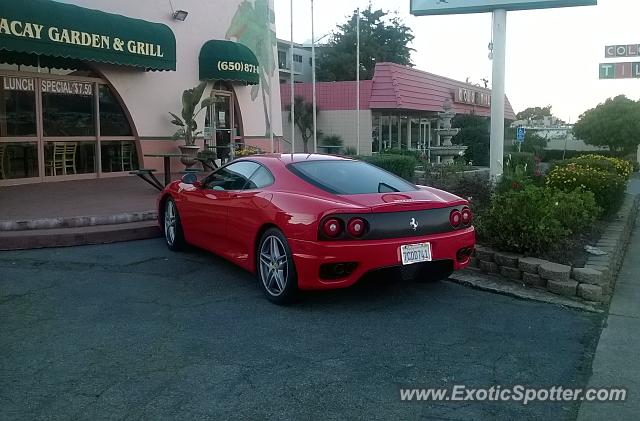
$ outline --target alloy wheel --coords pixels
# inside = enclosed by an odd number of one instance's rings
[[[164,221],[164,228],[166,241],[171,245],[173,245],[175,241],[176,235],[176,211],[174,202],[171,200],[167,200],[165,208]]]
[[[288,261],[285,246],[279,238],[273,235],[271,235],[265,238],[260,249],[260,273],[263,284],[267,292],[273,296],[280,296],[286,288],[288,279]]]

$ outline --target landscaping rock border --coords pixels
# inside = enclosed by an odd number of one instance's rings
[[[579,301],[605,303],[609,301],[615,284],[616,275],[621,266],[635,222],[640,203],[640,195],[626,194],[621,208],[605,229],[600,239],[594,246],[608,254],[600,256],[593,255],[588,258],[584,267],[580,268],[563,265],[535,258],[495,251],[483,245],[478,245],[475,255],[470,264],[469,269],[483,272],[502,279],[512,285],[514,281],[526,286],[538,289],[544,289],[558,295]]]

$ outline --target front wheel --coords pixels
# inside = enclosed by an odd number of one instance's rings
[[[184,249],[185,245],[186,245],[183,234],[180,217],[175,203],[173,199],[169,198],[165,202],[163,218],[164,233],[166,244],[170,250],[177,251]]]
[[[279,305],[284,305],[293,302],[297,297],[298,290],[297,281],[297,276],[291,252],[286,239],[282,232],[274,227],[266,231],[262,236],[257,251],[257,275],[260,282],[260,285],[268,300]]]

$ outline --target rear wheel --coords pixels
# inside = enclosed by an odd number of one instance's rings
[[[166,243],[169,249],[176,251],[183,250],[186,244],[184,238],[179,214],[175,203],[172,198],[168,198],[165,203],[164,209],[163,220],[164,234]]]
[[[267,299],[276,304],[283,305],[293,302],[297,297],[298,290],[297,281],[297,276],[291,252],[286,239],[281,231],[275,228],[269,228],[262,236],[257,251],[257,275],[262,289]]]

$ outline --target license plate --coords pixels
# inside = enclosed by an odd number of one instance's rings
[[[404,245],[400,247],[402,262],[403,265],[407,265],[415,263],[430,261],[432,260],[431,253],[431,246],[429,242],[423,243]]]

